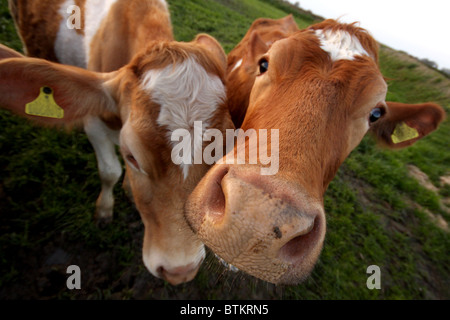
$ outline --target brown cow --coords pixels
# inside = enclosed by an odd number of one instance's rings
[[[227,82],[227,98],[232,119],[237,129],[242,125],[248,105],[251,90],[258,72],[255,67],[258,63],[257,59],[261,53],[265,53],[273,43],[290,35],[300,30],[291,14],[284,18],[276,20],[265,18],[261,18],[254,21],[244,37],[241,41],[228,55]]]
[[[114,202],[113,188],[122,174],[122,168],[115,150],[115,144],[119,145],[126,164],[126,172],[134,201],[141,215],[145,228],[143,251],[143,261],[152,274],[175,284],[191,280],[196,274],[205,254],[204,247],[188,226],[183,214],[183,207],[188,195],[209,168],[206,164],[174,164],[171,160],[173,143],[171,136],[174,130],[182,128],[188,132],[194,131],[194,121],[203,121],[204,129],[213,128],[223,131],[233,127],[226,104],[225,79],[226,56],[218,42],[210,36],[200,35],[190,43],[174,42],[167,3],[162,0],[48,0],[40,1],[10,0],[11,10],[28,55],[45,59],[27,58],[3,46],[0,49],[0,106],[43,125],[69,124],[82,122],[96,153],[102,186],[102,191],[97,201],[97,218],[112,219]],[[201,144],[194,146],[194,153],[203,150]],[[77,25],[77,17],[82,29],[70,28]],[[65,65],[47,61],[57,61]],[[88,71],[77,67],[86,67]]]
[[[256,41],[250,42],[246,57],[259,63],[240,72],[256,75],[242,127],[244,131],[248,130],[275,129],[279,131],[279,141],[257,140],[258,149],[271,150],[274,143],[278,146],[275,150],[279,158],[279,170],[272,176],[261,175],[262,161],[256,164],[229,162],[225,159],[210,170],[191,195],[186,205],[186,215],[192,228],[215,253],[227,262],[252,275],[270,282],[292,284],[305,279],[313,268],[320,254],[326,231],[326,220],[323,201],[323,195],[341,164],[367,133],[371,132],[386,145],[396,148],[409,146],[436,129],[446,115],[441,107],[431,103],[412,105],[385,102],[387,86],[379,69],[377,44],[367,31],[352,24],[339,23],[333,20],[327,20],[275,42],[268,51]],[[251,148],[249,139],[244,143],[249,152]],[[231,78],[228,90],[234,85]],[[231,159],[236,155],[233,149]]]

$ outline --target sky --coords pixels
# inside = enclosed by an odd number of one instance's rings
[[[339,19],[344,22],[352,22],[359,21],[361,26],[370,32],[376,40],[394,49],[404,51],[420,59],[426,58],[437,63],[439,69],[445,68],[450,69],[450,0],[382,0],[372,1],[350,0],[288,0],[293,3],[299,2],[301,8],[312,12],[325,18]]]

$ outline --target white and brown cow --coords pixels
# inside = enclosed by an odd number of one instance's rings
[[[445,116],[443,109],[432,103],[413,105],[386,102],[387,85],[378,67],[378,45],[367,31],[352,24],[342,24],[330,19],[304,30],[295,32],[268,47],[257,33],[239,49],[243,55],[229,59],[228,92],[237,92],[243,86],[241,81],[250,81],[247,86],[251,91],[248,105],[242,104],[234,119],[239,127],[240,115],[245,113],[242,130],[279,129],[278,149],[279,171],[274,175],[261,175],[262,164],[238,164],[224,160],[214,166],[201,181],[190,196],[186,205],[186,214],[191,226],[206,245],[225,261],[254,276],[273,283],[294,284],[306,278],[318,260],[326,233],[326,221],[323,199],[326,190],[341,164],[367,133],[371,132],[385,145],[396,148],[409,146],[436,129]],[[270,151],[273,140],[264,143],[257,139],[258,147]],[[246,92],[241,92],[243,102]],[[249,149],[250,139],[245,146]]]
[[[97,219],[112,219],[114,205],[113,188],[122,174],[122,168],[115,150],[117,144],[126,163],[126,173],[133,199],[144,223],[143,261],[153,275],[163,278],[175,285],[193,279],[205,255],[204,247],[188,226],[183,215],[183,206],[189,194],[208,169],[206,164],[176,165],[171,160],[172,147],[171,134],[176,129],[194,130],[194,121],[202,121],[204,129],[213,128],[223,131],[233,127],[226,104],[225,80],[226,56],[218,42],[208,35],[200,35],[190,43],[174,42],[167,3],[162,0],[48,0],[40,1],[10,0],[10,7],[27,55],[36,58],[24,57],[2,45],[0,53],[0,106],[43,125],[53,125],[82,123],[96,154],[103,189],[97,201]],[[68,25],[78,8],[81,15],[81,29],[71,29]],[[201,145],[193,146],[194,150],[203,149]]]

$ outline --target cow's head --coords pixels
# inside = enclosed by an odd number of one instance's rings
[[[283,18],[276,20],[266,18],[262,18],[255,20],[242,40],[228,55],[227,82],[227,98],[232,119],[236,127],[240,127],[244,119],[248,104],[251,90],[258,71],[255,67],[258,63],[258,59],[261,54],[267,52],[270,46],[276,41],[285,38],[299,30],[297,25],[291,14]]]
[[[252,57],[258,61],[254,71],[257,75],[251,94],[242,130],[255,129],[279,129],[279,140],[273,149],[275,141],[256,140],[259,148],[279,155],[279,171],[273,175],[262,175],[262,160],[255,164],[230,164],[225,160],[211,169],[192,193],[186,205],[186,214],[191,226],[208,247],[227,262],[252,275],[269,282],[290,284],[299,282],[311,272],[321,252],[326,230],[326,221],[323,199],[324,193],[343,161],[369,131],[373,133],[387,145],[399,148],[409,145],[436,129],[444,114],[442,108],[434,104],[408,105],[385,102],[387,87],[378,66],[378,45],[365,30],[355,26],[328,20],[274,43],[267,53]],[[247,150],[253,149],[248,139],[245,143]]]
[[[0,106],[45,125],[66,124],[83,120],[84,116],[101,116],[109,112],[119,116],[123,125],[120,132],[120,149],[127,167],[127,177],[137,209],[140,212],[145,228],[143,261],[152,274],[175,284],[191,280],[197,272],[205,253],[203,244],[196,237],[185,221],[183,207],[187,197],[209,168],[206,164],[178,165],[172,161],[172,132],[182,128],[187,135],[193,131],[195,121],[202,121],[203,129],[214,128],[224,131],[226,128],[234,128],[225,103],[225,81],[226,56],[218,42],[206,35],[200,35],[192,43],[155,42],[149,48],[134,58],[130,64],[116,72],[102,74],[31,58],[17,57],[0,61]],[[51,109],[63,109],[64,114],[43,112],[41,115],[29,114],[26,105],[34,101],[37,107],[37,114],[49,100],[54,100]],[[2,47],[0,57],[7,58],[16,55]],[[203,143],[192,146],[193,154],[203,150]]]

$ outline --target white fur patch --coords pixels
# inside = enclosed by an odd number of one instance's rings
[[[315,32],[317,36],[321,42],[321,48],[328,53],[333,61],[344,60],[353,60],[355,56],[359,55],[360,56],[364,55],[369,56],[367,52],[363,47],[357,37],[352,35],[346,31],[340,30],[336,31],[328,30],[324,32],[323,30],[316,30]]]
[[[236,70],[242,65],[243,61],[243,59],[240,59],[234,66],[232,70],[229,72],[231,73]]]
[[[193,58],[189,58],[182,63],[175,65],[170,65],[162,69],[149,70],[145,75],[142,82],[142,86],[151,96],[153,100],[161,106],[160,114],[157,121],[160,126],[164,126],[168,128],[169,132],[168,138],[172,146],[175,144],[171,140],[171,133],[178,129],[187,129],[191,134],[192,142],[199,140],[194,138],[194,121],[201,121],[203,126],[202,134],[210,127],[209,122],[220,105],[225,99],[226,95],[224,86],[220,78],[207,73],[201,65]],[[198,141],[193,147],[192,157],[194,160],[195,154],[203,152],[202,141]],[[181,164],[185,179],[188,175],[190,164]]]
[[[84,40],[81,34],[77,33],[76,29],[70,29],[67,24],[67,22],[73,13],[69,9],[76,4],[73,0],[66,0],[61,6],[58,12],[62,18],[55,42],[55,53],[57,58],[60,63],[79,67],[86,68],[86,58],[84,48]]]
[[[91,45],[92,41],[101,25],[103,21],[107,16],[111,8],[118,0],[87,0],[85,4],[85,31],[84,29],[85,36],[85,40],[84,47],[86,51],[86,66],[89,61]]]

